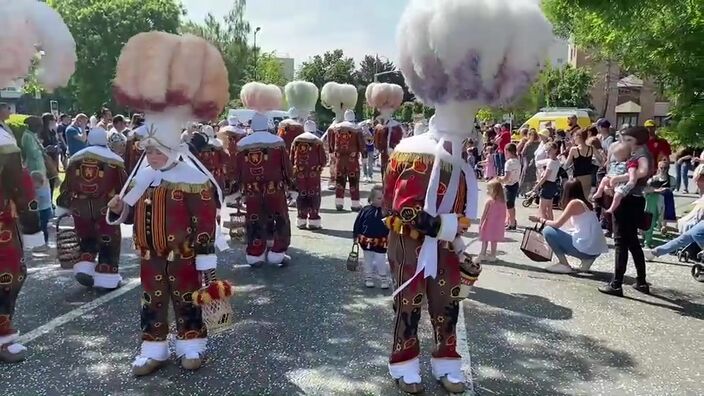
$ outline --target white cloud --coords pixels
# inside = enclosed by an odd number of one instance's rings
[[[275,51],[282,56],[287,55],[294,58],[297,66],[310,57],[331,50],[339,48],[358,62],[366,54],[378,54],[395,61],[397,54],[395,39],[396,25],[407,0],[261,0],[248,0],[246,17],[253,28],[260,26],[261,30],[257,36],[257,44],[265,51]],[[231,0],[182,0],[190,19],[201,21],[209,11],[219,18],[226,14],[232,4]]]

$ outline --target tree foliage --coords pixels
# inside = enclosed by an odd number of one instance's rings
[[[590,91],[594,82],[594,78],[588,70],[583,68],[575,68],[568,65],[562,68],[554,68],[547,66],[540,74],[535,84],[533,85],[531,94],[536,98],[540,96],[546,107],[572,107],[585,108],[591,106],[591,98]]]
[[[179,25],[179,17],[184,13],[179,1],[171,0],[50,0],[46,2],[60,13],[71,31],[76,41],[78,60],[75,73],[66,91],[71,92],[77,99],[78,104],[83,111],[95,111],[104,103],[112,103],[112,83],[118,57],[122,48],[129,38],[140,32],[156,30],[171,32],[177,32]]]
[[[355,64],[353,59],[345,56],[343,50],[338,49],[326,52],[322,55],[316,55],[307,61],[303,62],[297,74],[297,78],[314,83],[320,90],[327,82],[334,81],[340,83],[346,83],[355,85]],[[334,118],[334,114],[330,111],[322,107],[319,100],[316,109],[317,119],[319,124],[323,126],[329,125]],[[358,107],[355,112],[359,115],[363,114],[363,101],[364,96],[362,91],[361,100],[358,100]]]
[[[557,33],[565,37],[572,35],[576,44],[596,52],[605,58],[617,60],[623,68],[644,78],[649,78],[661,84],[675,105],[672,111],[672,128],[682,142],[693,143],[704,137],[704,32],[704,2],[696,0],[543,0],[543,7],[554,25]]]

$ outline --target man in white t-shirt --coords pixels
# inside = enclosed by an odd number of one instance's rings
[[[515,202],[518,194],[521,171],[521,166],[517,156],[517,148],[514,143],[510,143],[505,148],[506,162],[504,166],[504,176],[500,177],[499,180],[504,186],[508,218],[506,228],[508,230],[516,230],[517,226],[515,207]]]

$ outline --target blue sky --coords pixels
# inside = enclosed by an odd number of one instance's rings
[[[253,28],[259,26],[263,28],[257,36],[257,44],[265,51],[275,51],[281,56],[289,56],[295,59],[297,67],[308,58],[325,51],[340,48],[357,62],[366,54],[378,54],[395,61],[397,54],[395,43],[395,31],[398,20],[407,0],[248,0],[246,16]],[[197,21],[202,21],[206,14],[211,11],[216,17],[222,17],[230,8],[232,0],[181,0],[188,13],[188,18]]]

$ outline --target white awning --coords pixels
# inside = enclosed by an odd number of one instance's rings
[[[617,86],[620,88],[638,88],[643,87],[643,80],[638,78],[634,75],[630,75],[628,76],[623,78],[618,81]]]
[[[641,111],[641,106],[636,103],[632,101],[627,102],[620,105],[616,106],[615,111],[617,113],[640,113]]]

